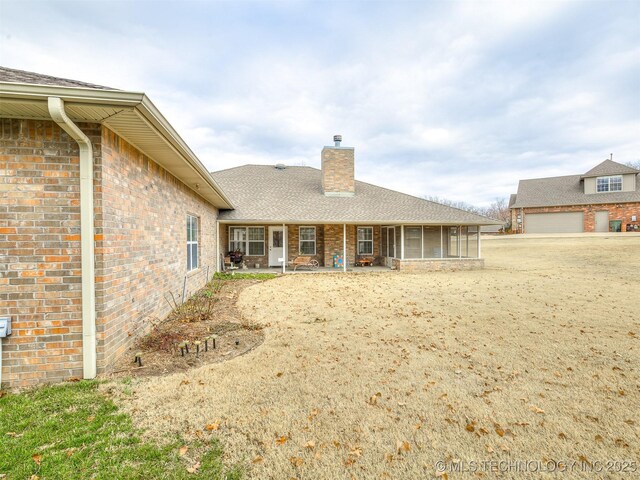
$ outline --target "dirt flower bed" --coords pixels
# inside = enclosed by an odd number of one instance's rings
[[[222,276],[216,278],[182,305],[174,304],[175,308],[166,320],[155,326],[149,334],[139,339],[129,353],[123,356],[116,366],[112,375],[117,376],[154,376],[184,371],[207,364],[221,362],[247,353],[264,341],[263,325],[249,321],[243,318],[236,304],[240,292],[249,286],[264,282],[267,278],[249,276],[234,278]],[[141,353],[141,366],[134,362],[137,353]]]

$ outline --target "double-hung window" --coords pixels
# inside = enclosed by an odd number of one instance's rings
[[[373,255],[373,227],[358,227],[357,232],[357,255]]]
[[[199,228],[199,221],[198,217],[191,215],[187,215],[187,272],[198,268],[199,264],[198,238]]]
[[[603,192],[609,192],[622,191],[622,176],[618,175],[619,176],[599,177],[596,180],[596,190],[598,193]]]
[[[229,239],[230,251],[239,251],[248,256],[263,256],[265,253],[265,231],[264,227],[230,227],[229,232]]]
[[[316,227],[299,227],[299,250],[301,255],[316,255]]]

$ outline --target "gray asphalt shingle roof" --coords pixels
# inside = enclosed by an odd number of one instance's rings
[[[583,178],[602,176],[618,175],[635,173],[636,174],[640,173],[640,171],[626,165],[621,164],[610,160],[606,160],[601,163],[584,174],[582,177]]]
[[[584,184],[581,175],[571,175],[569,176],[554,177],[520,180],[515,201],[511,208],[578,205],[640,202],[640,178],[636,179],[636,191],[584,194]]]
[[[414,223],[430,224],[487,225],[501,223],[494,220],[457,209],[356,180],[356,195],[349,197],[325,196],[322,191],[320,170],[310,167],[289,166],[281,170],[269,165],[246,165],[212,173],[213,178],[233,203],[235,210],[220,211],[220,221],[298,223],[362,223],[381,224]]]
[[[55,77],[47,75],[4,67],[0,66],[0,81],[4,82],[19,83],[42,85],[60,86],[67,87],[77,87],[107,90],[117,90],[112,88],[74,80]]]

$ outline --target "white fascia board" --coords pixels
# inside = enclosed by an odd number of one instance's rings
[[[105,90],[77,87],[68,87],[4,82],[0,82],[0,99],[14,99],[28,101],[40,100],[45,102],[48,97],[60,97],[67,105],[79,103],[101,106],[125,107],[134,108],[141,118],[152,125],[154,130],[198,175],[203,181],[211,187],[222,201],[222,205],[215,206],[225,209],[233,209],[232,204],[214,180],[208,171],[170,124],[144,93],[115,90]],[[98,118],[94,121],[102,122],[103,118]]]

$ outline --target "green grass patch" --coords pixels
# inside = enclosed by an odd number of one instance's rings
[[[8,479],[24,479],[36,475],[41,478],[86,479],[147,479],[154,478],[177,479],[198,478],[234,480],[243,477],[240,468],[227,469],[222,462],[222,448],[217,441],[188,445],[192,451],[201,452],[199,471],[193,474],[186,471],[192,464],[179,456],[179,449],[182,444],[178,439],[162,446],[142,441],[129,416],[120,412],[114,403],[105,395],[99,391],[97,382],[85,381],[71,384],[38,388],[21,394],[7,394],[0,400],[0,475],[5,474]]]
[[[218,279],[227,280],[268,280],[277,277],[277,274],[273,273],[234,273],[234,274],[223,272],[215,272],[214,278]]]

